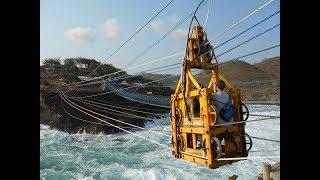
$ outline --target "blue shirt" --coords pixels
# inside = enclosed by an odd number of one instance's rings
[[[229,122],[225,122],[219,115],[220,111],[223,107],[225,107],[226,104],[229,103],[230,99],[230,97],[227,93],[222,91],[222,92],[213,93],[212,95],[213,97],[213,104],[216,110],[217,114],[217,119],[216,124],[220,124],[231,123],[234,121],[233,117],[231,118]],[[231,126],[230,124],[229,126]]]

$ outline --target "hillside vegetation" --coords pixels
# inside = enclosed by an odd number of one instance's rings
[[[219,65],[219,70],[222,75],[227,79],[233,83],[236,87],[241,89],[243,96],[246,101],[259,101],[280,102],[280,57],[274,57],[272,58],[265,59],[257,63],[251,64],[241,60],[232,60],[224,62]],[[211,71],[203,71],[202,73],[195,75],[196,79],[202,84],[206,86],[208,85],[209,78],[211,75]],[[177,75],[175,78],[171,78],[161,82],[163,84],[174,89],[181,75]],[[145,74],[144,77],[154,80],[168,77],[173,75],[164,74]]]

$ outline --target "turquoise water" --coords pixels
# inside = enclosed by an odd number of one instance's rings
[[[98,134],[100,135],[93,135],[85,133],[79,134],[69,134],[52,129],[48,126],[40,125],[40,173],[41,179],[51,180],[52,179],[110,179],[182,179],[229,179],[227,177],[235,174],[239,176],[238,179],[253,179],[257,174],[261,172],[261,162],[267,162],[273,164],[279,161],[279,158],[261,159],[246,160],[237,162],[230,165],[223,166],[217,169],[208,169],[207,167],[179,159],[173,158],[168,149],[152,143],[128,133],[122,133],[110,135]],[[246,126],[246,131],[249,135],[271,139],[280,140],[280,119],[248,123]],[[280,144],[278,143],[253,139],[253,146],[248,155],[254,157],[261,156],[276,156],[280,155]],[[262,105],[250,105],[249,108],[251,114],[272,115],[280,115],[280,110],[279,106]],[[146,131],[135,131],[136,134],[158,142],[170,147],[170,137],[160,135]],[[153,124],[147,124],[146,128],[170,134],[169,118],[165,118]],[[259,117],[250,117],[250,121]]]

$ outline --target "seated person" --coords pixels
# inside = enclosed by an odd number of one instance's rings
[[[228,103],[232,103],[231,98],[227,93],[223,91],[226,85],[224,81],[222,80],[218,80],[217,83],[217,92],[212,94],[213,98],[213,104],[215,107],[217,114],[217,119],[216,124],[220,124],[231,123],[233,122],[233,117],[227,122],[226,122],[221,118],[219,114],[222,108],[224,108]],[[231,126],[230,124],[229,126]]]
[[[198,138],[196,144],[196,149],[201,149],[202,147],[201,140],[202,139]]]

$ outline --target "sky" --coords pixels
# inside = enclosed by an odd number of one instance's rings
[[[46,58],[59,58],[80,57],[93,58],[98,61],[107,63],[119,68],[123,67],[158,40],[172,28],[181,21],[196,8],[201,0],[175,0],[127,44],[109,59],[108,57],[163,7],[171,0],[67,0],[40,0],[40,62]],[[200,25],[204,26],[209,40],[214,38],[220,33],[270,0],[205,0],[198,10],[197,15]],[[187,31],[191,18],[190,16],[186,21],[179,26],[145,54],[132,63],[131,67],[184,51],[186,44]],[[219,57],[219,63],[256,51],[280,44],[280,26],[259,37]],[[210,43],[215,47],[279,10],[280,6],[279,0],[274,0],[273,2],[229,32],[215,39]],[[279,13],[248,32],[216,49],[214,54],[218,55],[264,31],[280,23],[280,13]],[[128,70],[129,74],[170,64],[180,62],[183,57],[179,55],[160,61]],[[241,59],[249,63],[258,62],[265,58],[280,56],[280,47]],[[179,74],[179,68],[162,72],[161,73]],[[208,18],[205,24],[208,13]]]

